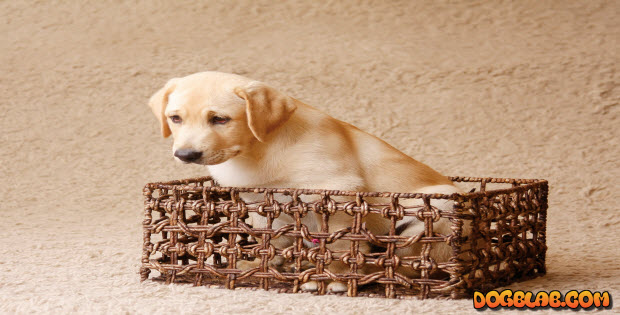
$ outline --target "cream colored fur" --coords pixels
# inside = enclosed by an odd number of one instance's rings
[[[201,152],[203,156],[194,163],[207,165],[210,174],[223,186],[311,188],[363,191],[393,191],[398,192],[453,193],[459,191],[448,179],[426,165],[415,160],[383,141],[351,125],[333,118],[323,112],[281,93],[265,84],[236,75],[216,72],[205,72],[171,80],[151,98],[150,105],[156,116],[160,119],[163,137],[174,135],[173,152],[180,149],[189,149]],[[366,219],[367,226],[374,234],[387,234],[388,221],[377,215],[369,215]],[[330,230],[335,231],[350,226],[350,216],[339,214],[330,219]],[[320,217],[308,215],[304,222],[312,232],[320,228]],[[422,222],[413,222],[402,235],[417,235],[423,231]],[[432,252],[436,260],[445,259],[449,253],[447,245]],[[450,233],[446,220],[441,220],[436,226],[436,232]],[[333,281],[327,288],[333,291],[346,291],[346,285]],[[229,121],[223,124],[209,123],[212,116],[230,117]],[[274,222],[274,229],[289,223],[292,219],[282,216]],[[272,241],[278,246],[290,246],[291,239],[283,237]],[[334,262],[329,268],[334,272],[345,272],[347,267]],[[344,241],[331,244],[331,249],[346,249],[350,245]],[[264,217],[252,216],[252,223],[257,227],[265,224]],[[415,255],[420,249],[417,245],[400,254]],[[304,285],[305,290],[316,290],[316,283],[311,282]],[[182,123],[173,123],[169,117],[177,115]],[[435,204],[441,209],[449,209],[451,204]],[[368,250],[370,245],[362,243],[361,250]],[[252,199],[251,195],[242,195],[247,199]]]

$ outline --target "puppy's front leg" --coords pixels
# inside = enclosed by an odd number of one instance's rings
[[[256,228],[266,228],[268,224],[268,219],[254,212],[251,212],[246,222]],[[270,240],[270,245],[273,245],[277,249],[283,249],[292,245],[294,240],[292,237],[281,236]],[[272,230],[276,230],[284,226],[293,222],[293,219],[281,213],[280,217],[274,219],[271,225]],[[256,257],[253,261],[248,261],[242,260],[237,263],[237,267],[243,270],[255,268],[260,265],[260,257]],[[269,267],[280,268],[285,262],[284,257],[275,255],[268,263]],[[261,242],[263,240],[259,235],[257,241]]]
[[[330,218],[330,223],[329,230],[331,233],[351,226],[352,222],[352,217],[344,213],[337,213]],[[327,244],[328,249],[333,252],[342,252],[350,249],[350,241],[338,240],[333,243],[328,245]],[[350,267],[338,260],[334,260],[327,268],[333,273],[340,274],[348,272]],[[347,284],[339,281],[333,281],[327,285],[327,292],[347,292]],[[369,249],[367,242],[360,242],[359,246],[359,250],[367,253]]]
[[[337,213],[329,218],[329,232],[331,233],[351,226],[352,219],[349,215],[342,213]],[[333,253],[346,251],[350,249],[350,241],[336,240],[334,243],[326,245],[327,249]],[[330,272],[338,274],[345,273],[349,270],[349,267],[340,261],[334,260],[324,267],[330,271]],[[331,281],[327,287],[327,292],[347,292],[347,284],[339,281]],[[319,285],[317,281],[310,281],[305,283],[300,287],[302,291],[308,291],[313,292],[319,290]],[[368,249],[363,242],[360,245],[360,251],[367,252]],[[317,221],[321,221],[321,216],[317,214]]]
[[[352,226],[353,222],[353,217],[341,212],[334,215],[329,218],[329,232],[332,233]],[[373,234],[378,235],[386,234],[387,225],[387,221],[377,214],[369,214],[364,220]],[[326,246],[333,253],[337,252],[341,255],[350,250],[351,241],[345,240],[337,240],[333,243]],[[339,260],[333,260],[326,268],[331,272],[337,274],[343,274],[350,272],[350,267]],[[348,288],[346,283],[338,281],[333,281],[328,284],[327,289],[328,292],[346,292]],[[310,281],[302,285],[301,289],[304,291],[318,291],[318,283],[315,281]],[[367,254],[371,252],[371,247],[369,243],[361,241],[358,244],[360,253]],[[363,274],[368,273],[371,266],[364,265],[359,272]],[[321,217],[317,215],[318,219]]]

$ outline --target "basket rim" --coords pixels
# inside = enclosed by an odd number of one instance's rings
[[[155,189],[180,190],[197,193],[207,192],[228,193],[277,193],[287,195],[315,195],[344,196],[353,196],[366,197],[423,199],[427,198],[434,199],[445,199],[456,200],[460,198],[470,199],[480,197],[489,197],[501,194],[517,192],[546,185],[548,181],[544,179],[521,179],[489,177],[477,177],[447,176],[452,182],[464,182],[495,183],[513,184],[513,187],[501,189],[483,190],[475,192],[470,192],[447,194],[410,193],[402,192],[376,192],[337,190],[297,188],[270,188],[219,186],[215,180],[210,176],[199,177],[167,181],[163,182],[154,182],[148,183],[143,187],[150,190]],[[190,185],[196,183],[212,181],[213,186],[196,186]]]

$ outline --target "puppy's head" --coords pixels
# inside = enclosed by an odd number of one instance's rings
[[[209,165],[220,164],[248,150],[257,142],[268,142],[271,134],[289,119],[297,107],[295,100],[259,82],[235,75],[216,72],[202,72],[182,78],[172,79],[150,98],[149,105],[160,122],[163,137],[167,137],[172,134],[174,139],[173,152],[174,157],[182,162]]]

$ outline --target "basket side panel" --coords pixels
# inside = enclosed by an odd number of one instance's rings
[[[512,191],[497,194],[491,193],[470,200],[467,207],[474,215],[467,259],[471,267],[465,278],[467,280],[469,293],[475,290],[486,291],[515,282],[529,279],[545,273],[546,233],[547,185],[546,183],[525,184]]]
[[[499,191],[485,191],[484,179],[480,180],[482,192],[455,196],[451,199],[429,195],[386,193],[369,195],[361,192],[353,195],[336,191],[315,191],[276,189],[243,189],[214,187],[210,178],[199,181],[182,181],[146,186],[144,192],[143,251],[140,272],[142,281],[153,271],[159,272],[158,281],[221,286],[230,289],[241,287],[299,293],[306,283],[316,282],[317,294],[326,294],[331,281],[339,281],[347,286],[347,295],[398,298],[467,297],[474,290],[489,290],[499,286],[537,276],[545,272],[547,185],[540,182],[511,180],[499,181],[515,188]],[[385,220],[387,229],[381,232],[367,224],[376,220]],[[454,201],[453,210],[443,209],[437,205]],[[415,227],[405,234],[407,225]]]

